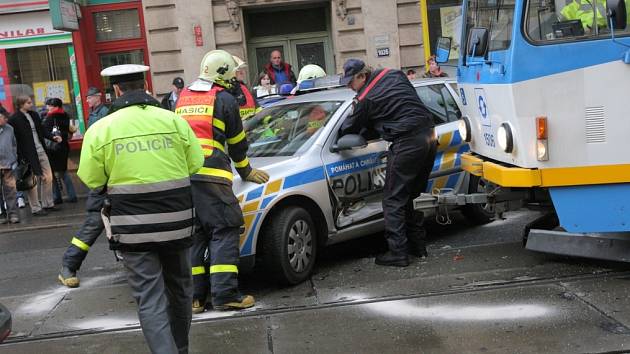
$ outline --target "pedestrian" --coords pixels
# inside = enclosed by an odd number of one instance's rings
[[[237,64],[228,52],[221,50],[214,50],[207,53],[202,60],[200,77],[183,91],[176,110],[191,125],[202,146],[205,159],[204,166],[192,178],[193,200],[197,214],[193,249],[191,253],[194,288],[192,312],[199,313],[205,310],[208,286],[211,290],[212,305],[216,310],[249,308],[256,302],[252,296],[241,294],[238,287],[239,240],[240,229],[244,224],[242,212],[232,189],[232,181],[233,177],[230,159],[234,162],[237,172],[243,180],[261,184],[268,181],[269,175],[263,171],[252,168],[246,155],[248,145],[240,117],[236,100],[229,92]],[[205,250],[209,250],[209,268],[204,259]],[[204,116],[197,113],[199,107],[206,107]]]
[[[388,245],[389,251],[376,257],[375,263],[379,265],[396,266],[405,266],[409,264],[408,253],[418,256],[426,256],[425,237],[423,226],[423,215],[414,211],[413,200],[425,189],[433,166],[436,150],[436,141],[430,113],[420,100],[410,82],[401,70],[385,69],[374,70],[358,59],[349,59],[344,65],[344,73],[340,84],[348,86],[357,93],[353,103],[353,110],[340,127],[340,136],[347,134],[357,134],[366,129],[377,133],[385,140],[391,143],[387,154],[386,179],[383,194],[383,209],[385,228],[385,235]]]
[[[442,71],[440,66],[439,65],[436,60],[436,57],[437,56],[433,55],[427,60],[427,64],[429,68],[429,70],[423,74],[423,78],[448,77],[446,73]]]
[[[103,207],[103,203],[106,198],[106,192],[99,189],[91,189],[88,193],[85,207],[86,211],[86,216],[76,235],[72,239],[62,258],[62,267],[57,279],[67,287],[74,288],[80,286],[80,280],[76,273],[80,268],[91,247],[102,233],[104,229],[104,225],[101,216],[101,211]],[[90,108],[90,113],[88,121],[88,129],[95,123],[107,115],[109,111],[107,107],[101,103],[101,93],[96,87],[91,87],[88,91],[87,101]]]
[[[51,167],[45,149],[44,137],[58,143],[62,141],[61,136],[55,136],[43,129],[39,115],[33,109],[33,103],[30,96],[21,95],[17,97],[16,102],[18,109],[10,118],[9,123],[13,127],[17,145],[18,161],[24,161],[30,164],[32,171],[37,177],[37,186],[27,191],[29,202],[31,207],[31,211],[34,216],[40,216],[47,215],[47,211],[55,211],[59,209],[54,205],[52,191],[53,177]],[[37,190],[41,188],[41,193]]]
[[[412,69],[408,69],[406,73],[408,79],[410,80],[414,80],[416,77],[416,71]]]
[[[77,198],[72,180],[67,170],[67,162],[70,149],[69,144],[69,140],[71,136],[70,129],[70,116],[64,111],[62,101],[58,98],[48,98],[45,103],[48,109],[48,113],[42,123],[44,131],[48,132],[54,136],[60,136],[63,140],[59,142],[46,141],[47,152],[50,164],[54,175],[55,181],[53,185],[53,200],[55,204],[62,204],[62,182],[66,189],[68,198],[67,201],[71,203],[77,203]]]
[[[253,88],[256,93],[256,98],[261,98],[267,96],[272,95],[277,93],[277,87],[271,84],[271,80],[268,73],[264,71],[259,74],[257,81],[257,85]]]
[[[242,120],[246,119],[259,111],[259,106],[256,100],[251,93],[245,82],[246,78],[246,72],[247,64],[241,59],[233,55],[233,58],[237,64],[234,81],[232,87],[231,93],[235,96],[239,105],[239,114]]]
[[[97,121],[108,114],[108,109],[102,102],[102,93],[98,88],[94,87],[90,87],[87,92],[86,96],[86,100],[89,108],[88,127],[92,125]]]
[[[186,122],[170,111],[160,108],[159,102],[145,92],[147,85],[143,75],[150,68],[143,65],[126,64],[105,68],[100,74],[109,78],[117,98],[112,105],[110,114],[94,124],[85,134],[78,173],[82,181],[91,189],[105,188],[110,202],[103,212],[110,248],[120,253],[128,273],[128,280],[138,307],[138,314],[143,333],[152,353],[188,353],[188,335],[191,321],[192,285],[189,250],[192,240],[194,214],[190,186],[190,176],[202,166],[203,160],[201,148],[194,134]]]
[[[1,192],[2,199],[6,213],[6,219],[3,218],[0,222],[1,224],[9,223],[14,224],[20,222],[17,209],[16,200],[16,179],[13,171],[17,164],[17,145],[12,126],[8,124],[9,114],[4,108],[0,106],[0,170],[2,187]]]
[[[177,101],[180,95],[182,90],[185,86],[184,81],[181,77],[177,77],[173,79],[171,92],[170,92],[164,96],[161,102],[161,107],[165,109],[173,111],[175,110]]]
[[[282,53],[278,50],[273,50],[270,54],[270,58],[268,63],[264,67],[271,80],[271,83],[279,87],[283,84],[289,83],[294,86],[297,81],[294,73],[292,70],[291,65],[287,63],[282,60]]]

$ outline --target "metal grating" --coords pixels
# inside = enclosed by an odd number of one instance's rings
[[[586,134],[586,139],[587,143],[604,143],[606,140],[605,117],[604,112],[604,106],[599,106],[597,107],[586,107],[585,110]]]

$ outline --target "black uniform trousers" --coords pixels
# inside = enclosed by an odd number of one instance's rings
[[[96,240],[103,231],[104,227],[101,216],[101,211],[106,195],[94,191],[90,191],[86,203],[87,215],[77,235],[71,240],[71,244],[67,249],[63,256],[62,265],[68,268],[72,271],[77,271],[86,257],[90,247],[94,244]]]
[[[427,184],[434,162],[436,151],[437,143],[433,136],[433,128],[429,128],[412,133],[397,138],[390,144],[386,170],[386,178],[383,195],[383,206],[385,229],[385,236],[390,251],[397,253],[408,253],[408,240],[412,242],[414,247],[423,247],[425,235],[423,224],[423,214],[413,209],[413,200],[426,189]]]
[[[228,302],[240,300],[240,294],[238,288],[238,275],[240,230],[244,223],[241,209],[231,187],[225,184],[208,182],[192,181],[192,188],[193,202],[196,211],[195,228],[195,233],[193,237],[193,247],[191,252],[194,289],[193,298],[204,303],[206,299],[209,286],[213,305],[222,305]],[[208,250],[207,262],[205,255]]]

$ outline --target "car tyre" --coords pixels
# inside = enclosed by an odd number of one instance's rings
[[[493,221],[495,217],[495,213],[494,206],[487,204],[468,204],[463,207],[462,210],[463,215],[471,222],[477,225],[481,225],[489,223]],[[489,192],[490,184],[489,182],[475,175],[470,175],[468,193],[476,193]]]
[[[281,283],[287,285],[292,285],[300,283],[308,279],[313,269],[317,253],[317,231],[310,215],[305,209],[295,206],[290,206],[280,210],[272,215],[270,221],[264,226],[262,243],[263,247],[263,260],[264,266],[269,275]]]

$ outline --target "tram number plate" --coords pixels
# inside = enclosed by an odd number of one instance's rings
[[[484,133],[484,140],[486,145],[490,147],[495,147],[495,139],[493,134],[489,133]]]

